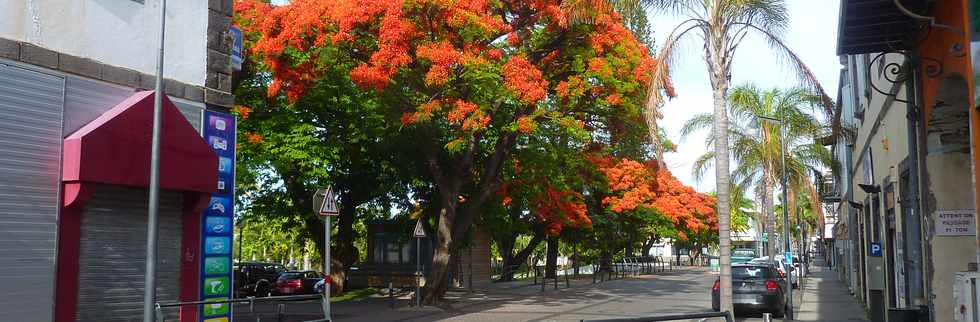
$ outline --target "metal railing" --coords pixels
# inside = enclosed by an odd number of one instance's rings
[[[275,303],[276,307],[274,320],[264,320],[269,321],[284,322],[287,316],[286,309],[286,302],[293,302],[307,300],[323,300],[323,294],[310,294],[308,295],[280,296],[260,297],[262,298],[250,297],[233,299],[190,301],[186,302],[166,303],[156,303],[155,308],[155,322],[166,322],[164,310],[170,308],[178,308],[186,306],[198,306],[202,310],[204,305],[219,304],[248,304],[248,311],[243,315],[238,313],[234,314],[236,319],[243,317],[250,317],[255,318],[255,321],[263,321],[262,313],[256,311],[255,308],[256,303]],[[305,321],[303,322],[309,322],[330,321],[324,318]]]
[[[583,322],[649,322],[672,321],[696,319],[719,318],[724,318],[726,322],[733,322],[734,318],[730,311],[725,311],[723,312],[711,312],[687,314],[669,315],[653,317],[624,318],[610,319],[580,320]]]
[[[597,281],[602,282],[606,280],[619,279],[626,278],[630,276],[638,276],[648,274],[653,274],[659,272],[673,271],[673,263],[669,260],[665,260],[659,256],[645,256],[643,257],[628,257],[617,260],[607,260],[608,265],[603,266],[600,261],[592,263],[593,273],[593,284]]]

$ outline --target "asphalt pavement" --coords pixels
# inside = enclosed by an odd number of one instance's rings
[[[675,267],[674,271],[619,279],[593,284],[591,277],[571,280],[570,287],[560,284],[557,290],[551,283],[542,291],[540,285],[533,285],[528,281],[483,284],[475,287],[473,291],[458,290],[447,293],[447,302],[444,306],[416,308],[410,305],[411,299],[404,294],[393,302],[382,296],[355,301],[336,303],[332,306],[333,320],[340,322],[492,321],[548,322],[630,318],[711,311],[710,287],[718,275],[708,269],[699,267]],[[797,321],[864,321],[864,313],[830,271],[817,266],[794,295],[797,312]],[[322,319],[319,302],[293,302],[280,307],[273,305],[258,305],[252,309],[257,314],[249,314],[248,306],[236,306],[236,321],[244,322],[259,321],[280,321],[278,311],[282,310],[282,321],[295,322]],[[738,316],[736,320],[749,322],[762,321],[760,314],[749,316]]]

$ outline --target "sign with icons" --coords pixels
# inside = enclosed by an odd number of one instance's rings
[[[215,184],[216,192],[212,194],[209,202],[203,213],[201,225],[202,233],[202,257],[200,271],[200,300],[209,301],[225,300],[232,296],[232,253],[234,222],[236,125],[234,116],[205,109],[202,119],[202,135],[218,157],[218,178]],[[199,322],[228,322],[231,318],[231,306],[226,303],[202,304],[199,309]]]

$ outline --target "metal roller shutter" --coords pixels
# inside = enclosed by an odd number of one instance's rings
[[[101,184],[94,191],[92,198],[82,211],[78,312],[77,319],[84,322],[140,321],[142,317],[148,191],[144,189]],[[158,256],[157,267],[157,301],[162,302],[175,302],[179,299],[180,283],[180,253],[182,230],[182,196],[179,192],[162,191],[160,199]],[[178,312],[168,312],[167,321],[176,321]]]
[[[65,109],[65,121],[64,136],[68,136],[135,93],[135,89],[72,75],[67,75],[66,80]],[[179,110],[196,130],[200,131],[200,124],[201,112],[204,108],[203,104],[186,100],[170,97]]]
[[[0,320],[25,322],[51,321],[53,301],[61,152],[63,91],[64,78],[0,63],[0,269],[0,313]]]

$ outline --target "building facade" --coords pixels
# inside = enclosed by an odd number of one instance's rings
[[[839,126],[837,135],[830,143],[835,157],[834,182],[824,193],[824,200],[838,217],[834,229],[833,255],[837,272],[868,310],[872,321],[959,321],[963,299],[953,295],[958,289],[956,276],[976,270],[978,252],[976,230],[977,134],[974,129],[978,124],[970,41],[975,22],[971,22],[971,10],[977,10],[976,1],[864,1],[842,0],[837,50],[842,64],[837,110]]]
[[[148,171],[157,50],[159,42],[159,0],[94,1],[90,0],[0,1],[0,152],[0,237],[0,263],[9,273],[0,275],[0,289],[10,296],[0,303],[6,321],[103,321],[141,318],[145,256]],[[205,248],[204,219],[212,205],[211,193],[222,193],[221,181],[232,173],[233,162],[220,167],[215,145],[201,137],[201,131],[209,127],[204,111],[227,112],[233,106],[230,27],[232,11],[231,0],[208,1],[170,1],[167,8],[167,34],[164,79],[163,141],[161,151],[160,247],[158,251],[157,290],[159,302],[202,299]],[[168,313],[170,320],[197,321],[207,318],[195,307]],[[224,219],[215,217],[212,229],[232,220],[230,211]],[[223,135],[234,142],[234,127],[222,127]],[[233,125],[234,119],[223,113],[218,124]],[[216,268],[225,262],[213,261]]]

